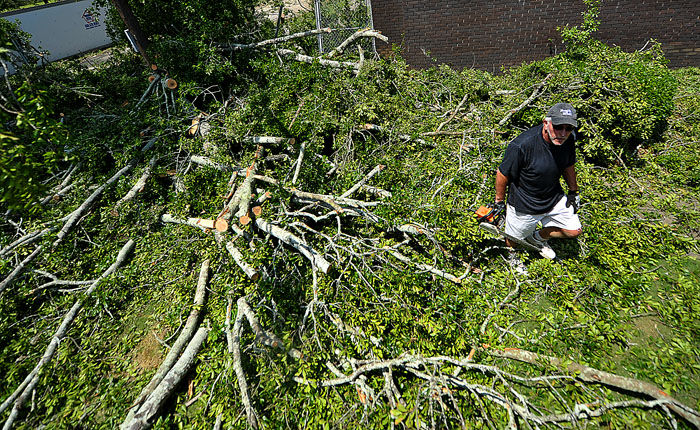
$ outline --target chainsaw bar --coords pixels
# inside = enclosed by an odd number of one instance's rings
[[[545,252],[540,248],[521,239],[516,238],[500,230],[494,225],[490,223],[485,222],[481,222],[479,225],[480,229],[496,237],[501,240],[508,239],[526,249],[537,252],[543,257],[549,259],[553,259],[553,257]]]

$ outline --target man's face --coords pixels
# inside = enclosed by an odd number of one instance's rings
[[[559,125],[553,125],[551,121],[544,120],[544,126],[543,131],[544,137],[548,142],[558,146],[563,144],[569,137],[573,130],[573,126],[567,124]]]

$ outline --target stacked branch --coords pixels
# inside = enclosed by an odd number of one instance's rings
[[[183,329],[156,372],[134,402],[120,428],[124,430],[136,430],[150,427],[153,421],[165,400],[172,395],[175,388],[193,364],[197,353],[208,335],[208,328],[198,328],[200,321],[200,314],[205,304],[210,262],[206,259],[201,266],[194,298],[193,308]]]
[[[74,210],[69,214],[57,221],[64,224],[59,230],[58,227],[46,228],[40,231],[31,232],[4,248],[0,252],[0,257],[8,253],[15,248],[20,246],[29,244],[37,241],[48,234],[58,230],[56,238],[52,245],[54,248],[60,244],[80,220],[90,209],[101,196],[105,190],[112,186],[123,176],[134,168],[141,159],[143,154],[150,149],[154,145],[158,138],[157,137],[152,139],[141,149],[141,153],[132,159],[122,168],[118,171],[103,184],[98,187]],[[11,272],[0,284],[0,293],[6,289],[24,270],[35,259],[45,250],[44,246],[40,245],[14,268]],[[71,175],[75,169],[72,169],[67,176]]]

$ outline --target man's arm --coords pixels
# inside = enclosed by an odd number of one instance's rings
[[[504,175],[497,169],[496,175],[495,186],[495,202],[501,202],[505,200],[507,186],[509,179]]]
[[[563,173],[563,177],[567,185],[570,192],[579,192],[579,186],[578,188],[576,173],[574,165],[572,165],[564,169]]]

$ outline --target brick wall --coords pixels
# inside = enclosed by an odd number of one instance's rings
[[[422,68],[444,63],[460,68],[467,67],[496,72],[503,66],[515,66],[552,55],[564,49],[557,26],[580,24],[585,6],[582,0],[509,0],[487,1],[451,0],[374,0],[372,4],[374,27],[390,38],[390,45],[399,45],[403,55],[412,66]],[[672,67],[700,66],[700,0],[602,0],[599,15],[601,24],[595,37],[611,45],[618,45],[627,51],[640,50],[651,37],[659,41]],[[377,48],[384,54],[390,53],[391,46],[377,42]]]

